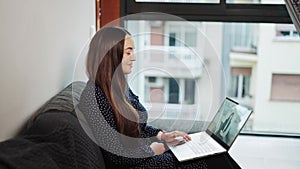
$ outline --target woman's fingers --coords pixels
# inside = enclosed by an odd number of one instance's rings
[[[174,131],[172,132],[164,133],[162,137],[164,141],[168,142],[172,142],[176,140],[176,138],[181,137],[186,141],[190,141],[191,139],[191,138],[187,133],[180,131]]]
[[[173,139],[175,140],[169,143],[169,144],[173,146],[177,146],[185,143],[186,141],[183,139]]]
[[[191,139],[191,138],[187,133],[180,131],[174,131],[174,133],[175,137],[173,138],[179,137],[183,137],[186,141],[190,141]]]
[[[153,151],[155,156],[156,155],[163,154],[165,150],[164,144],[155,142],[153,142],[150,146],[150,147]]]
[[[190,141],[191,139],[191,137],[190,136],[186,134],[183,138],[187,141]]]

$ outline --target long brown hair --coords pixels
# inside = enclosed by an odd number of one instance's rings
[[[97,32],[93,38],[90,43],[89,50],[87,58],[87,71],[89,79],[95,83],[96,85],[100,86],[107,98],[111,105],[115,115],[115,119],[117,124],[117,128],[119,132],[127,136],[134,137],[139,137],[140,133],[138,122],[138,114],[136,110],[130,105],[126,97],[127,85],[125,76],[122,70],[122,62],[124,47],[124,41],[126,34],[130,35],[130,33],[124,29],[119,27],[106,27],[101,29]]]

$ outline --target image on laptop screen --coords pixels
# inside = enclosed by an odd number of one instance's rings
[[[227,145],[230,147],[233,142],[237,136],[247,120],[252,111],[252,110],[237,103],[227,98],[226,98],[223,103],[219,109],[217,113],[208,127],[208,130],[211,132],[221,140]]]

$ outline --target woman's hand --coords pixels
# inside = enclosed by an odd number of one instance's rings
[[[151,150],[152,149],[154,153],[154,155],[159,155],[164,153],[165,149],[165,148],[163,143],[153,142],[150,146]]]
[[[187,133],[180,131],[173,131],[171,132],[163,132],[160,137],[160,139],[166,142],[170,142],[169,143],[178,141],[179,140],[175,138],[181,137],[186,141],[190,141],[191,139],[191,138]]]

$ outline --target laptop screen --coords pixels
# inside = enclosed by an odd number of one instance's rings
[[[215,137],[217,137],[217,142],[221,141],[223,143],[222,145],[226,144],[226,148],[229,148],[232,144],[236,138],[246,122],[252,112],[252,110],[244,106],[240,105],[236,102],[228,98],[226,98],[217,112],[212,121],[209,125],[207,130]]]

